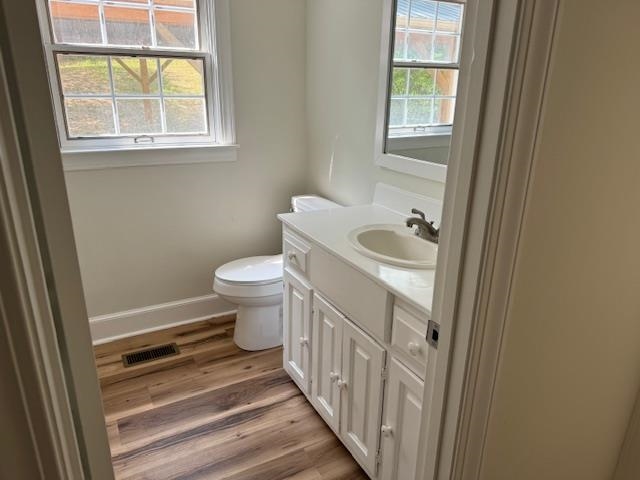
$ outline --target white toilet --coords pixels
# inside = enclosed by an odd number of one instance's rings
[[[213,289],[221,297],[238,306],[234,335],[234,341],[241,349],[253,351],[271,348],[282,345],[282,328],[283,267],[282,254],[271,256],[258,256],[239,259],[223,265],[215,271]],[[293,196],[291,203],[293,212],[301,212],[335,208],[340,206],[326,199],[313,195]]]

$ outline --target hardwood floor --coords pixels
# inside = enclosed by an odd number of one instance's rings
[[[115,472],[118,479],[194,479],[261,480],[293,479],[300,480],[367,479],[364,473],[282,369],[282,352],[280,348],[257,352],[244,352],[233,344],[233,317],[224,317],[130,338],[95,347],[95,352]],[[179,355],[127,368],[122,366],[121,355],[137,349],[176,341],[182,351]]]

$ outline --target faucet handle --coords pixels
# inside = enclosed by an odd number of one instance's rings
[[[415,215],[419,215],[423,220],[426,220],[425,213],[415,208],[412,208],[411,213]]]

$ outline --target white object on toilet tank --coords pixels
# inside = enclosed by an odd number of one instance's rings
[[[300,195],[291,197],[291,212],[305,212],[335,208],[341,207],[340,205],[327,199],[314,195]]]

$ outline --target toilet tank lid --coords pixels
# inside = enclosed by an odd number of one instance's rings
[[[335,208],[340,207],[340,205],[334,202],[322,197],[314,195],[301,195],[297,196],[293,196],[291,200],[291,204],[293,212],[305,212]]]

